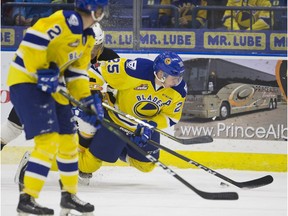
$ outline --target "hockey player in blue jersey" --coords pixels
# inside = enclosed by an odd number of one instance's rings
[[[176,53],[170,52],[164,52],[156,57],[154,61],[146,59],[140,58],[133,60],[120,58],[101,63],[100,67],[96,68],[90,68],[89,72],[89,76],[95,78],[97,84],[105,81],[112,89],[114,96],[110,94],[106,99],[108,104],[126,113],[139,119],[147,121],[150,124],[160,129],[164,129],[172,126],[180,120],[182,114],[182,110],[186,95],[186,84],[182,78],[184,73],[184,65],[182,60]],[[81,147],[79,157],[79,168],[81,181],[85,184],[88,184],[93,172],[97,171],[101,166],[103,161],[113,163],[120,159],[125,162],[141,171],[146,172],[152,171],[155,165],[130,147],[107,129],[103,128],[96,132],[96,129],[78,120],[80,136],[79,139]],[[135,132],[136,136],[130,137],[134,142],[156,158],[159,158],[159,149],[147,144],[147,140],[151,139],[159,143],[160,139],[160,134],[148,128],[140,125],[136,126],[127,121],[122,117],[106,109],[105,117],[122,127]],[[81,119],[81,110],[78,110],[80,114]]]
[[[100,21],[104,15],[104,7],[108,5],[108,0],[75,0],[76,11],[58,11],[46,18],[39,19],[32,27],[28,28],[22,41],[9,68],[7,84],[10,88],[11,100],[24,128],[26,139],[33,139],[35,144],[25,170],[20,170],[20,198],[17,209],[20,215],[54,215],[54,210],[41,206],[35,201],[43,187],[51,167],[52,161],[56,158],[60,176],[61,196],[60,206],[62,210],[61,215],[68,215],[72,209],[82,213],[90,213],[94,212],[94,206],[79,199],[76,195],[78,187],[78,142],[74,118],[69,101],[55,90],[59,87],[66,90],[74,97],[93,109],[97,110],[98,116],[86,114],[85,120],[94,126],[103,119],[103,110],[101,100],[95,95],[91,95],[89,87],[89,78],[87,72],[90,63],[91,53],[95,42],[93,30],[89,27],[95,23]]]

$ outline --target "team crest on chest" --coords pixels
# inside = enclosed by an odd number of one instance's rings
[[[155,104],[148,101],[143,101],[135,104],[134,109],[134,113],[140,118],[144,118],[156,116],[159,112],[160,108]]]
[[[136,98],[137,98],[137,102],[134,104],[133,108],[134,112],[138,117],[143,118],[152,117],[158,115],[163,105],[167,105],[167,106],[171,104],[171,100],[163,101],[159,98],[157,96],[147,95],[137,95]]]

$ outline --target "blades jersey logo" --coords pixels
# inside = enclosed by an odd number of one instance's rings
[[[160,110],[159,105],[158,107],[155,103],[148,101],[141,101],[137,103],[136,103],[134,107],[134,113],[140,118],[147,118],[152,117],[158,115],[158,114]]]
[[[137,95],[136,97],[138,101],[139,102],[136,102],[133,108],[134,112],[138,117],[143,118],[152,117],[158,115],[160,111],[160,108],[164,105],[168,106],[170,105],[172,101],[170,100],[165,101],[167,102],[162,101],[161,99],[156,96],[148,95]]]

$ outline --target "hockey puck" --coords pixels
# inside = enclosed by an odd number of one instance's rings
[[[229,187],[229,185],[223,182],[221,182],[220,185],[222,187]]]

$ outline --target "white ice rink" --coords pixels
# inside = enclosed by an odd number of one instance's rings
[[[93,177],[90,186],[80,186],[78,196],[84,200],[95,204],[95,216],[287,216],[287,173],[280,173],[258,172],[231,170],[216,170],[220,173],[236,181],[245,181],[271,174],[274,178],[274,182],[269,185],[255,189],[244,190],[232,185],[226,188],[220,186],[221,179],[199,169],[181,169],[170,167],[179,175],[195,187],[201,190],[209,192],[215,192],[234,191],[239,194],[239,200],[233,201],[222,201],[206,200],[200,197],[172,176],[165,172],[163,169],[159,168],[150,173],[142,173],[130,167],[106,167],[101,168]],[[16,208],[18,201],[18,187],[14,184],[13,180],[17,165],[2,165],[1,169],[1,216],[12,216],[17,215]],[[55,215],[59,215],[60,209],[59,205],[60,199],[60,192],[58,184],[58,173],[51,172],[45,186],[42,191],[38,200],[39,203],[55,210]]]

